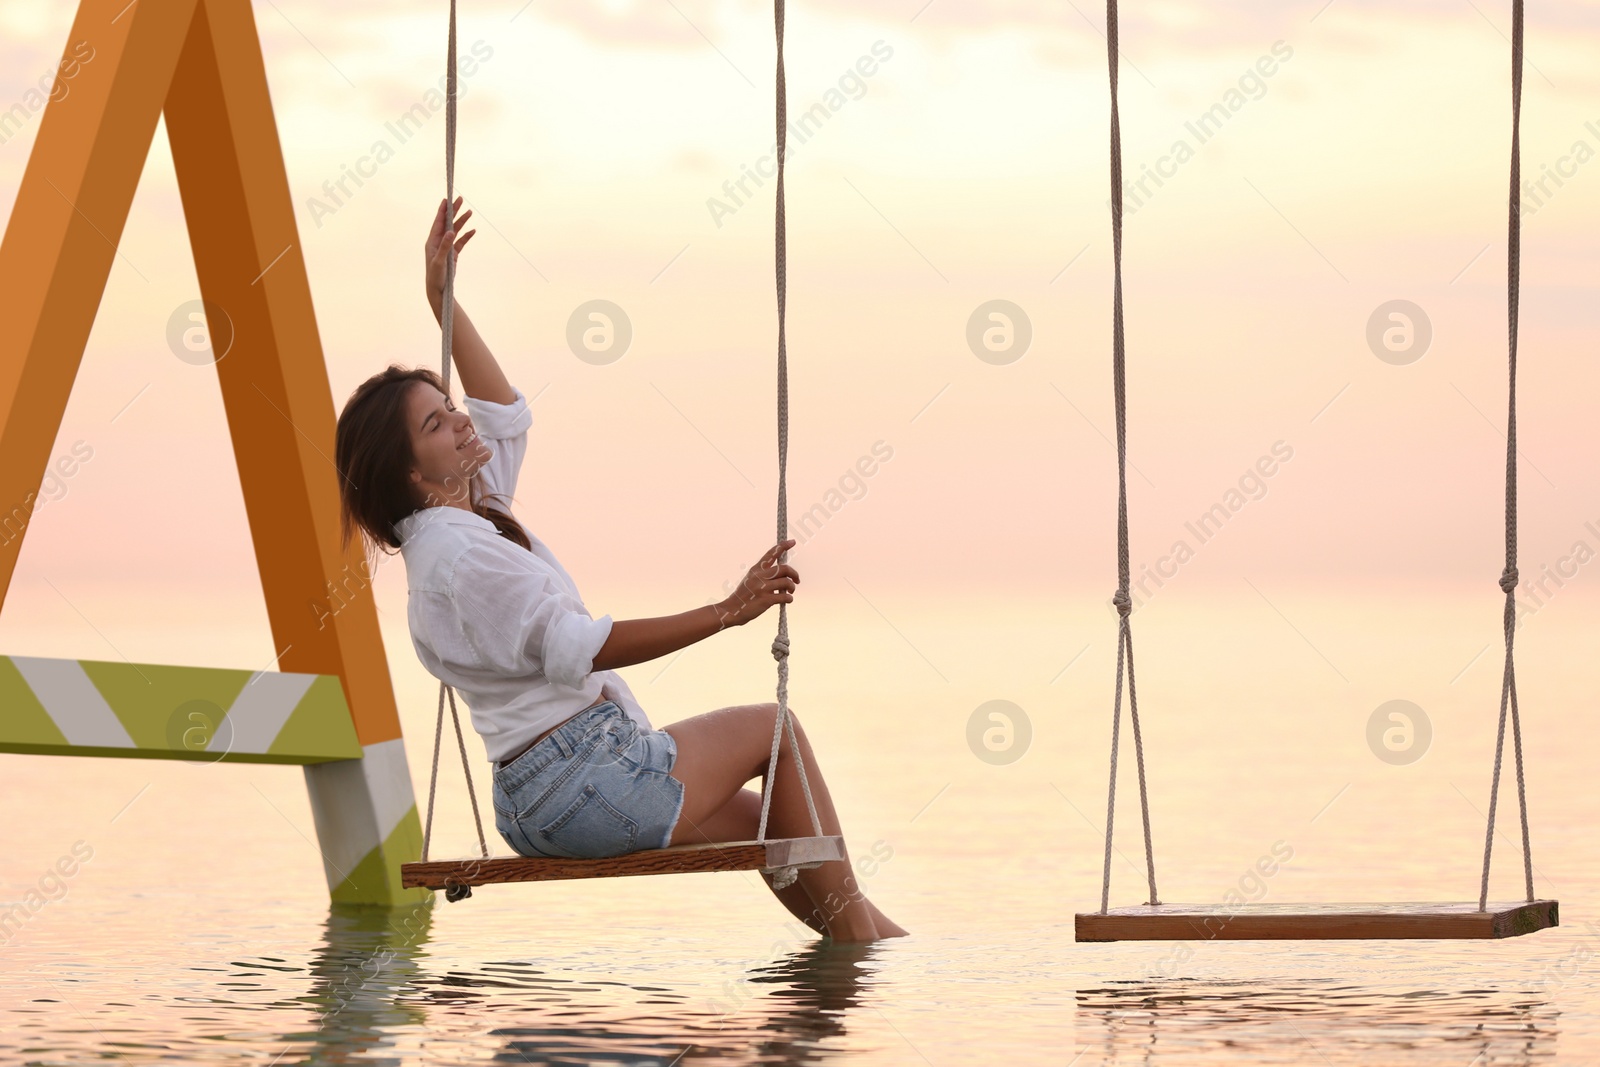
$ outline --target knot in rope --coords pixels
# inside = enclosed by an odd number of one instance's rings
[[[775,638],[771,646],[772,654],[776,660],[780,660],[788,656],[790,648],[790,643],[787,635],[779,634]]]
[[[1518,584],[1519,576],[1517,568],[1513,566],[1507,566],[1502,572],[1498,582],[1500,589],[1505,593],[1509,595],[1513,593]]]
[[[1113,596],[1112,601],[1120,616],[1125,618],[1131,614],[1131,598],[1126,588],[1119,588]]]

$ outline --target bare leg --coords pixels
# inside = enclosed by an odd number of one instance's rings
[[[672,844],[711,843],[753,840],[758,826],[761,800],[758,792],[742,787],[729,802],[706,819],[697,823],[689,823],[687,808],[680,818],[680,828],[688,824],[691,834],[683,838],[675,831]],[[826,926],[814,915],[815,905],[801,883],[797,880],[782,890],[773,889],[774,894],[790,913],[818,934],[827,935]],[[763,879],[772,890],[772,875],[762,873]]]
[[[707,821],[698,825],[694,841],[717,842],[754,840],[759,825],[760,793],[743,787],[727,804]],[[798,879],[782,890],[773,889],[773,875],[762,872],[761,877],[788,911],[815,932],[827,936],[828,930],[820,917],[827,913],[816,905]],[[880,937],[905,936],[907,932],[882,914],[872,902],[863,895],[862,899],[870,911]]]
[[[751,778],[766,776],[777,705],[770,703],[726,707],[664,727],[678,743],[678,759],[672,773],[685,787],[684,810],[670,843],[704,840],[696,829],[727,806]],[[798,871],[798,882],[813,905],[809,914],[825,926],[828,936],[840,941],[867,941],[904,932],[898,928],[879,930],[874,917],[875,910],[860,891],[848,860],[824,863],[814,869]],[[794,766],[794,756],[786,729],[782,741],[769,813],[769,833],[775,836],[811,836],[814,830]],[[831,798],[800,721],[790,711],[823,834],[843,835]],[[756,828],[750,825],[745,833],[728,839],[751,839]]]

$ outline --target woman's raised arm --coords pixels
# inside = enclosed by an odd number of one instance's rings
[[[515,394],[500,366],[457,299],[452,311],[452,342],[454,363],[464,394],[495,403],[510,404],[515,402]],[[471,230],[457,238],[460,227],[472,213],[470,209],[451,222],[447,221],[447,201],[442,199],[425,246],[427,295],[436,319],[442,325],[444,284],[449,250],[453,243],[459,261],[459,253],[477,230]],[[459,208],[464,198],[458,196],[454,207]]]

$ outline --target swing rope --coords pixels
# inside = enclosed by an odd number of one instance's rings
[[[778,542],[783,540],[787,531],[786,460],[788,437],[788,395],[786,342],[786,224],[785,199],[786,113],[786,83],[783,58],[785,0],[774,0],[774,18],[777,50],[776,69],[776,130],[778,163],[775,202],[775,277],[778,324],[778,487],[776,525]],[[784,729],[787,725],[792,755],[807,804],[815,837],[823,834],[788,708],[789,640],[785,602],[778,603],[778,632],[770,648],[778,666],[777,697],[778,707],[767,771],[763,782],[762,801],[757,840],[765,843],[774,778]],[[782,867],[774,872],[773,886],[780,889],[795,881],[795,867]],[[787,560],[787,550],[777,558],[780,565]]]
[[[1522,837],[1523,866],[1526,900],[1534,902],[1530,833],[1514,659],[1517,581],[1516,384],[1520,271],[1520,114],[1523,59],[1524,0],[1513,0],[1512,67],[1512,125],[1508,235],[1508,405],[1505,510],[1505,564],[1498,583],[1505,596],[1503,615],[1505,658],[1479,898],[1479,911],[1486,911],[1490,869],[1507,719],[1509,708]],[[1111,196],[1114,255],[1113,366],[1118,462],[1118,551],[1119,585],[1113,600],[1120,617],[1102,888],[1101,914],[1108,912],[1123,673],[1126,664],[1130,717],[1135,739],[1150,904],[1160,904],[1156,888],[1144,761],[1134,678],[1126,489],[1125,358],[1121,271],[1122,219],[1121,145],[1117,98],[1118,57],[1117,0],[1107,0],[1107,36],[1111,99]]]
[[[456,737],[472,805],[481,854],[486,859],[489,855],[473,782],[453,688],[441,683],[439,706],[434,744],[427,814],[422,854],[422,861],[428,860],[442,736],[443,712],[447,693]]]
[[[1112,217],[1114,258],[1113,327],[1113,375],[1118,466],[1118,561],[1119,585],[1112,599],[1119,615],[1118,654],[1111,747],[1102,889],[1101,914],[1108,912],[1109,900],[1124,663],[1126,672],[1130,718],[1134,737],[1150,905],[1158,904],[1143,747],[1136,695],[1131,614],[1129,539],[1127,510],[1125,348],[1121,267],[1123,202],[1122,197],[1120,125],[1117,100],[1118,54],[1117,0],[1107,0],[1106,30],[1110,87],[1110,136]]]
[[[778,541],[782,540],[787,526],[786,471],[788,398],[785,325],[786,301],[786,242],[784,184],[784,159],[786,143],[786,98],[783,56],[784,0],[775,0],[778,167],[776,194],[775,268],[778,316],[778,436],[779,474],[777,516]],[[815,835],[824,836],[787,703],[789,639],[785,604],[780,602],[778,632],[771,649],[778,664],[778,708],[767,772],[763,782],[762,805],[757,840],[764,844],[775,772],[785,726]],[[425,862],[429,854],[446,695],[450,706],[482,855],[489,856],[453,688],[441,682],[422,855]],[[457,84],[456,44],[457,18],[456,0],[450,0],[445,141],[446,145],[447,213],[453,214]],[[447,395],[449,391],[453,334],[455,253],[453,245],[448,251],[441,314],[442,337],[441,374]],[[772,869],[774,889],[782,889],[796,880],[797,867],[787,866]],[[470,886],[447,887],[447,898],[453,901],[471,895]],[[778,560],[780,565],[787,559],[787,551]]]
[[[1512,44],[1512,127],[1508,239],[1508,358],[1509,370],[1505,515],[1506,561],[1498,584],[1504,593],[1503,625],[1505,656],[1494,763],[1480,887],[1479,910],[1486,910],[1491,857],[1508,706],[1512,725],[1513,747],[1521,824],[1526,900],[1534,901],[1530,837],[1514,662],[1515,592],[1519,579],[1517,565],[1516,402],[1516,382],[1520,270],[1520,113],[1523,54],[1523,0],[1514,0]]]
[[[436,792],[444,713],[447,695],[482,856],[487,859],[489,854],[453,688],[441,681],[422,855],[422,861],[428,860]],[[456,129],[457,77],[456,50],[456,0],[451,0],[448,42],[446,132],[447,214],[453,213],[454,192],[453,187]],[[441,314],[442,337],[441,375],[447,396],[449,392],[453,330],[455,255],[453,243],[447,255]],[[471,886],[448,886],[446,893],[448,900],[455,901],[471,895]]]

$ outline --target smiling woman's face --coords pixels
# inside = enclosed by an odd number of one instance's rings
[[[457,409],[451,400],[428,382],[416,382],[407,394],[406,413],[414,462],[409,477],[422,507],[455,506],[469,509],[468,480],[494,455],[488,443],[478,437],[467,412]]]

